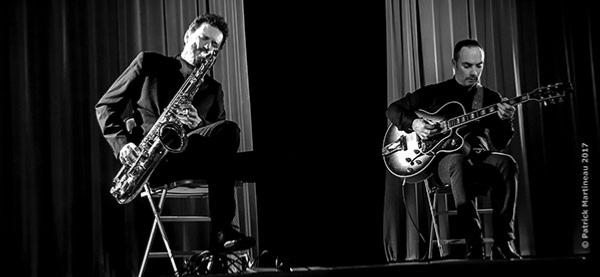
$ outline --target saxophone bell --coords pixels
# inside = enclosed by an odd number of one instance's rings
[[[187,137],[184,129],[181,125],[174,122],[167,122],[161,126],[159,134],[159,138],[162,144],[169,152],[178,153],[183,152],[187,145]]]

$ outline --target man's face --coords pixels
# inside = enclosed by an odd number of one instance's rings
[[[458,56],[458,60],[452,60],[455,76],[455,80],[460,84],[464,86],[471,86],[479,83],[484,63],[484,54],[482,49],[478,47],[463,47],[460,51]]]
[[[184,47],[184,52],[192,53],[193,59],[193,64],[196,65],[212,51],[219,49],[223,40],[223,34],[218,28],[214,27],[207,23],[203,23],[193,32],[186,32],[184,39],[185,46]]]

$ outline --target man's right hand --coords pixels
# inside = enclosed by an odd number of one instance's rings
[[[128,143],[120,150],[119,157],[120,160],[123,165],[129,165],[134,163],[135,161],[139,156],[139,150],[137,146],[133,143]]]
[[[412,128],[420,138],[425,139],[426,139],[439,133],[440,131],[439,127],[431,124],[425,120],[421,118],[418,118],[412,121]]]

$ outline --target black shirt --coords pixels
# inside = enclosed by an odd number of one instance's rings
[[[123,119],[132,116],[141,127],[144,135],[149,131],[163,111],[178,91],[194,68],[180,57],[168,57],[158,53],[150,52],[141,52],[111,86],[96,104],[96,115],[103,134],[115,153],[117,158],[121,147],[130,142],[139,143],[139,138],[135,138],[127,131]],[[225,113],[223,101],[222,85],[207,75],[195,96],[192,102],[203,122],[199,127],[221,120],[225,120]],[[133,109],[133,114],[129,115],[125,114],[129,103]]]
[[[408,132],[412,132],[412,124],[413,120],[419,118],[415,113],[416,110],[423,110],[433,113],[449,102],[456,101],[460,103],[464,108],[468,112],[472,111],[472,105],[477,89],[460,85],[454,78],[443,82],[423,87],[411,93],[389,105],[387,112],[388,119],[401,130]],[[493,151],[499,151],[506,148],[514,132],[512,124],[512,120],[501,120],[496,114],[492,114],[477,121],[472,123],[467,127],[467,131],[470,135],[465,138],[471,146]],[[483,91],[482,108],[500,102],[502,98],[500,94],[484,86]],[[479,138],[483,138],[482,142]]]

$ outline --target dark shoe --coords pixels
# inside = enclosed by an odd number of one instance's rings
[[[485,251],[482,243],[467,243],[467,247],[466,256],[467,259],[483,259],[485,255],[484,253]]]
[[[227,253],[214,253],[210,251],[203,251],[203,252],[194,254],[184,261],[182,274],[179,276],[186,277],[194,277],[207,275],[212,274],[227,274],[230,266],[230,261],[227,256]]]
[[[231,228],[228,228],[225,230],[218,231],[214,233],[212,242],[214,250],[221,251],[238,251],[248,249],[254,246],[256,242],[254,238],[247,236]]]
[[[506,241],[502,242],[495,242],[492,248],[492,259],[495,260],[503,260],[522,259],[522,258],[516,251],[512,242],[513,241]]]

